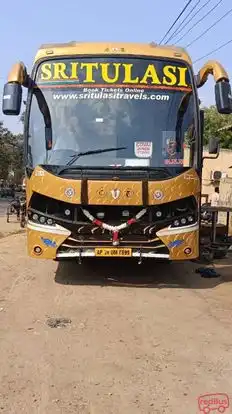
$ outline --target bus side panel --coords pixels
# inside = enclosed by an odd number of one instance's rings
[[[28,227],[27,232],[27,241],[28,255],[34,258],[47,259],[55,259],[57,250],[64,241],[69,236],[65,234],[57,234],[35,230],[29,229]],[[41,253],[36,253],[34,249],[37,247],[41,247]]]
[[[169,249],[170,253],[170,260],[187,260],[194,259],[199,257],[199,229],[195,229],[197,230],[191,231],[178,233],[166,235],[164,235],[157,233],[158,236]]]

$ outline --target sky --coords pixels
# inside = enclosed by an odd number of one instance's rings
[[[1,3],[0,30],[0,48],[2,55],[0,69],[0,101],[2,96],[2,89],[12,65],[19,60],[23,61],[30,73],[34,56],[42,43],[59,43],[73,41],[95,41],[143,42],[148,43],[152,41],[159,42],[188,1],[184,0],[142,0],[119,0],[111,2],[107,0],[89,1],[66,0],[66,2],[54,0],[42,0],[34,3],[30,0],[13,0],[9,3],[5,1]],[[204,36],[187,49],[193,61],[206,54],[231,39],[232,12]],[[222,0],[218,7],[208,16],[208,11],[220,0],[210,0],[208,5],[199,13],[184,30],[183,34],[194,25],[193,30],[181,40],[178,46],[184,47],[198,36],[229,10],[232,6],[232,0]],[[220,60],[232,79],[232,42],[229,45],[194,65],[195,74],[208,59]],[[215,103],[214,94],[214,83],[212,79],[198,92],[203,104],[207,106]],[[22,127],[18,117],[12,116],[4,116],[1,110],[0,117],[6,127],[15,133],[21,132]],[[194,5],[198,3],[196,10],[204,4],[207,0],[193,0],[183,17],[188,13]],[[201,18],[205,13],[208,17],[195,27],[195,22]],[[178,40],[177,36],[173,42]]]

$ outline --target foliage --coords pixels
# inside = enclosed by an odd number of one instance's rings
[[[0,121],[0,179],[7,180],[9,176],[10,171],[14,171],[14,180],[16,183],[20,183],[23,175],[23,136],[20,134],[15,135],[6,128],[4,127],[3,122]]]
[[[205,114],[204,138],[204,144],[207,145],[210,137],[214,136],[220,138],[220,142],[221,148],[223,148],[232,149],[232,132],[230,131],[224,131],[218,132],[218,129],[230,125],[232,126],[232,114],[228,115],[223,115],[218,113],[216,108],[215,106],[211,106],[207,108],[204,108]]]

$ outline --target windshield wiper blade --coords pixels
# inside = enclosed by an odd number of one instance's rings
[[[109,147],[111,148],[106,148],[94,150],[84,151],[86,152],[80,152],[76,153],[68,163],[58,171],[58,175],[62,172],[69,168],[70,166],[74,164],[76,160],[80,158],[82,156],[97,154],[113,151],[127,149],[127,147]]]

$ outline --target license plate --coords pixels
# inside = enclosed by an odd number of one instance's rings
[[[95,256],[106,257],[131,257],[132,255],[132,249],[128,248],[96,248],[95,251]]]

